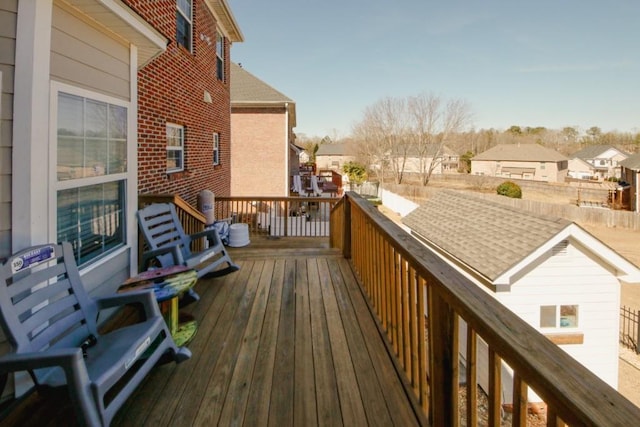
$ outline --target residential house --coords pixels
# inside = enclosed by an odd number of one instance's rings
[[[630,197],[630,209],[636,212],[640,212],[640,153],[637,153],[620,162],[621,172],[621,180],[629,185]]]
[[[123,0],[159,31],[168,41],[165,52],[141,69],[138,74],[139,85],[138,134],[138,190],[140,194],[177,194],[195,207],[198,194],[205,189],[221,195],[229,195],[231,190],[231,126],[230,119],[231,99],[230,52],[233,42],[243,42],[243,35],[226,0],[178,0],[171,2],[151,2],[147,0]]]
[[[619,163],[630,156],[628,154],[610,145],[592,145],[586,147],[571,155],[570,158],[575,159],[580,159],[592,165],[594,169],[594,174],[598,179],[615,178],[620,178],[620,170]]]
[[[433,169],[432,173],[436,175],[446,173],[457,173],[459,166],[459,155],[446,146],[439,147],[436,143],[425,149],[425,156],[421,159],[416,150],[411,149],[407,154],[404,166],[404,172],[409,173],[420,173],[422,167],[426,171],[433,163]],[[437,150],[438,152],[434,160],[434,154]]]
[[[355,161],[356,155],[353,145],[349,143],[321,143],[316,153],[316,166],[317,170],[332,170],[341,174],[343,165],[349,162]]]
[[[571,157],[568,162],[568,177],[576,179],[582,179],[586,180],[597,179],[596,168],[594,165],[580,158],[576,157]]]
[[[403,221],[413,235],[435,254],[462,273],[521,318],[564,350],[614,388],[618,385],[618,356],[620,280],[640,284],[640,269],[628,261],[576,224],[562,219],[536,215],[474,195],[448,190],[439,193],[406,216]],[[506,403],[511,403],[511,374],[505,366],[502,385]],[[486,367],[486,347],[478,353],[478,367]],[[487,372],[479,372],[479,383],[486,388]],[[461,355],[465,354],[466,346],[462,345]]]
[[[516,179],[553,182],[563,182],[568,173],[568,158],[554,150],[542,146],[538,144],[502,144],[495,146],[471,159],[471,173],[475,175],[483,175]]]
[[[232,134],[231,157],[231,188],[233,196],[248,196],[258,194],[266,196],[288,196],[291,185],[291,176],[297,174],[299,169],[299,155],[303,150],[295,145],[296,105],[294,101],[255,76],[236,63],[231,63],[231,130]]]

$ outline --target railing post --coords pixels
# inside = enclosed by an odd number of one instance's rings
[[[351,199],[348,195],[344,195],[344,205],[343,238],[343,256],[347,259],[351,259],[351,223],[352,219],[351,210]]]
[[[635,330],[636,334],[635,349],[636,354],[640,354],[640,310],[636,312],[635,321]]]
[[[457,367],[453,366],[455,359],[453,352],[458,351],[454,344],[454,334],[459,333],[454,328],[454,319],[455,313],[451,308],[434,289],[431,285],[428,289],[429,345],[430,363],[431,423],[435,426],[450,426],[457,425],[458,415],[455,410],[456,406],[453,401],[453,381],[458,381],[457,374]]]

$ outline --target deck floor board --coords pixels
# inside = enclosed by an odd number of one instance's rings
[[[189,345],[193,358],[179,365],[170,363],[156,367],[114,418],[112,426],[182,426],[235,425],[258,426],[425,425],[424,417],[415,415],[415,404],[407,395],[350,266],[337,252],[324,248],[305,248],[297,252],[287,248],[279,256],[277,247],[271,251],[260,248],[253,252],[245,249],[233,252],[231,256],[242,269],[224,277],[200,280],[195,287],[202,299],[182,309],[198,321],[198,332]],[[13,425],[50,425],[54,418],[66,425],[74,425],[75,416],[70,404],[56,402],[56,408],[46,408],[54,400],[35,394],[23,404],[27,413],[20,419],[20,408],[0,425],[10,420]],[[47,419],[29,417],[35,414],[46,414]]]

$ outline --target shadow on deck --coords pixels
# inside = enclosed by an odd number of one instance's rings
[[[426,421],[399,377],[347,260],[317,239],[293,241],[286,238],[286,242],[256,240],[248,248],[231,248],[231,256],[241,267],[240,271],[221,278],[201,280],[195,286],[202,300],[185,308],[199,323],[198,332],[189,347],[193,353],[193,359],[179,365],[171,363],[157,367],[116,416],[113,426],[272,425],[425,425]],[[73,413],[67,402],[67,411],[52,417],[41,408],[52,404],[35,397],[40,403],[31,402],[27,420],[21,425],[69,425],[73,423]]]

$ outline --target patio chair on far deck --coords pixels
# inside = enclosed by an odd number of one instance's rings
[[[66,386],[81,424],[93,426],[108,426],[118,410],[165,353],[178,362],[189,359],[192,353],[185,347],[177,347],[159,310],[152,290],[94,298],[89,297],[82,283],[70,243],[66,242],[61,245],[50,244],[32,247],[15,254],[0,266],[0,324],[13,350],[0,357],[0,373],[28,371],[38,390]],[[101,310],[126,305],[135,304],[143,308],[146,320],[103,334],[98,333],[97,316]]]
[[[147,269],[152,260],[156,259],[162,268],[174,265],[183,265],[195,269],[199,278],[204,276],[211,277],[218,277],[239,270],[238,266],[232,262],[215,227],[208,228],[203,231],[189,235],[185,233],[176,211],[174,203],[153,203],[137,211],[138,223],[149,249],[143,253],[143,268]],[[209,247],[199,252],[192,252],[190,248],[191,242],[205,238]]]

